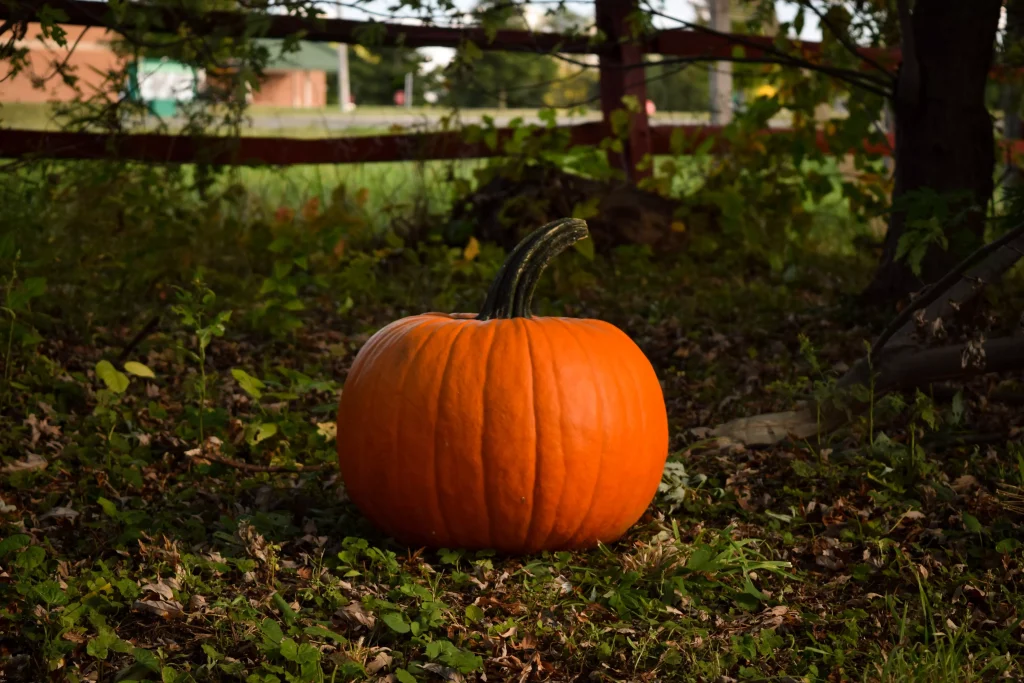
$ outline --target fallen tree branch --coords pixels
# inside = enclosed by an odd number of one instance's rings
[[[922,349],[902,347],[883,354],[877,360],[873,390],[876,398],[895,390],[911,389],[934,382],[956,379],[993,372],[1008,372],[1024,368],[1024,337],[1005,337],[980,343],[985,363],[980,365],[963,361],[964,344]],[[868,407],[862,402],[851,400],[844,409],[834,405],[812,404],[793,411],[766,414],[734,420],[717,427],[710,433],[715,437],[724,437],[749,445],[772,445],[788,438],[803,440],[835,429],[848,421],[851,415]],[[840,391],[868,384],[871,378],[867,361],[861,361],[836,384]]]
[[[927,348],[916,345],[913,340],[915,328],[923,320],[933,320],[953,314],[965,303],[977,296],[985,285],[995,283],[1024,256],[1024,223],[972,253],[907,307],[883,330],[867,355],[856,363],[837,383],[836,387],[842,395],[857,386],[867,386],[874,377],[873,390],[875,399],[893,390],[910,389],[944,380],[961,379],[978,374],[1015,371],[1024,368],[1024,338],[1012,337],[980,342],[973,350],[984,362],[973,362],[965,354],[967,346],[963,344]],[[862,402],[851,401],[843,409],[831,404],[811,403],[795,410],[736,419],[712,429],[712,435],[731,439],[747,445],[772,445],[788,438],[802,440],[834,430],[849,420],[852,413],[866,409]]]
[[[1024,254],[1024,223],[992,242],[981,247],[967,257],[945,276],[927,288],[924,293],[908,305],[881,333],[871,349],[870,356],[875,357],[892,340],[902,343],[909,343],[914,329],[912,318],[916,311],[925,308],[924,319],[933,320],[953,313],[950,301],[954,301],[957,307],[961,306],[979,293],[978,282],[990,284],[1002,277]],[[950,294],[943,301],[939,299],[946,293]],[[967,271],[980,262],[979,266]]]

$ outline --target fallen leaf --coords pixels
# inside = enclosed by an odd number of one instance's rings
[[[375,674],[385,669],[389,668],[392,662],[392,657],[386,652],[382,651],[377,654],[375,658],[366,664],[366,669],[368,673]]]
[[[166,600],[173,600],[173,592],[171,587],[165,583],[161,582],[149,583],[140,587],[141,593],[153,593]]]
[[[0,472],[7,473],[11,473],[25,471],[30,471],[43,469],[48,465],[48,461],[43,457],[31,452],[26,459],[14,462],[0,469]]]
[[[426,663],[419,666],[424,669],[433,673],[445,680],[454,683],[464,683],[465,679],[460,672],[452,668],[443,666],[436,663]]]
[[[62,519],[70,519],[72,520],[78,516],[79,512],[69,507],[63,507],[59,506],[51,509],[40,517],[40,521],[51,518]]]
[[[171,619],[180,617],[184,615],[183,607],[180,602],[171,600],[138,600],[133,603],[133,610],[141,612],[147,612],[165,619]]]
[[[974,476],[966,474],[959,477],[951,483],[951,488],[958,493],[965,493],[975,488],[979,488],[980,484]]]
[[[356,602],[351,602],[336,612],[335,614],[355,623],[363,626],[371,630],[377,621],[375,617],[364,609],[360,603]]]

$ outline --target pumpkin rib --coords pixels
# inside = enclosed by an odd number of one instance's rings
[[[621,418],[628,424],[637,417],[628,413],[629,407],[640,406],[640,428],[638,433],[647,436],[647,425],[646,412],[642,407],[643,392],[635,374],[628,372],[626,373],[615,373],[615,381],[618,388],[618,395],[625,395],[627,387],[632,386],[633,394],[630,401],[625,401],[624,414]],[[620,348],[625,346],[617,330],[613,330],[604,324],[588,321],[584,321],[585,326],[598,333],[613,340],[616,346]],[[624,519],[625,513],[630,512],[636,504],[629,496],[623,496],[620,501],[620,505],[612,519]],[[641,476],[646,477],[649,472],[641,472]],[[627,348],[622,348],[622,353],[626,352]],[[623,375],[628,376],[628,381],[624,379]],[[635,520],[630,520],[631,527]],[[635,453],[629,453],[631,457]]]
[[[412,349],[396,383],[398,396],[406,396],[405,386],[411,370],[417,367],[418,356],[432,339],[432,335],[440,331],[439,329],[425,331]],[[398,407],[395,413],[395,424],[394,431],[398,434],[403,422],[402,417],[404,408],[408,402],[403,400],[398,402]],[[393,442],[393,454],[392,461],[399,461],[403,458],[400,449],[403,444],[400,438],[395,438]],[[438,518],[443,530],[448,525],[441,511],[439,496],[435,495]],[[407,332],[409,333],[435,321],[428,318],[421,323],[407,328]],[[439,328],[436,324],[430,327]],[[437,490],[435,486],[435,494]]]
[[[406,338],[415,330],[431,322],[430,318],[409,320],[404,324],[395,326],[374,350],[378,352],[371,358],[375,362],[393,348],[393,344],[402,338]],[[395,529],[395,517],[400,517],[398,508],[388,500],[383,503],[368,501],[374,516],[379,519],[386,530]],[[365,488],[393,494],[400,486],[395,483],[396,474],[401,479],[402,472],[395,472],[391,467],[379,472],[381,480],[370,484]],[[387,387],[387,382],[371,382],[369,392],[365,399],[369,405],[379,405]],[[362,481],[373,478],[361,471],[356,479]],[[372,380],[369,376],[365,380]],[[383,453],[376,456],[383,457]]]
[[[490,459],[487,448],[488,436],[487,424],[489,401],[487,401],[487,388],[486,383],[481,383],[481,418],[480,422],[481,434],[481,443],[479,451],[481,455],[481,478],[482,490],[486,499],[496,500],[489,485],[489,463]],[[486,376],[491,376],[491,365],[495,343],[495,335],[492,331],[486,338],[486,349],[483,366]],[[484,504],[485,515],[489,541],[492,546],[496,537],[493,525],[494,521]]]
[[[606,430],[601,430],[601,437],[600,456],[598,460],[597,473],[594,484],[591,488],[590,498],[586,507],[586,511],[581,517],[576,529],[569,537],[567,545],[572,548],[578,542],[578,536],[586,532],[587,523],[594,509],[594,505],[598,502],[597,491],[605,466],[605,456],[607,448],[607,435]],[[572,325],[563,320],[563,324],[568,333],[578,344],[583,354],[587,359],[589,367],[593,377],[591,383],[593,387],[597,388],[601,386],[598,380],[596,369],[586,344],[581,341]],[[597,420],[600,424],[605,418],[604,396],[600,396],[598,403],[599,409],[599,416]]]
[[[565,419],[563,407],[567,402],[563,398],[561,384],[556,381],[556,388],[553,393],[556,403],[552,412],[558,416],[558,448],[556,452],[561,456],[562,468],[562,479],[559,494],[554,505],[551,522],[540,544],[541,548],[546,545],[556,527],[556,521],[562,514],[569,468],[565,460]],[[548,325],[540,325],[536,327],[542,334],[547,343],[549,353],[553,346]],[[556,373],[558,369],[552,360],[551,369],[552,373]]]
[[[628,500],[629,496],[611,496],[612,502],[618,498],[619,506],[615,509],[607,509],[607,504],[603,502],[590,512],[589,527],[596,529],[599,534],[604,535],[609,525],[609,519],[620,519],[623,507],[623,497]],[[612,413],[625,424],[630,424],[634,416],[630,414],[629,407],[632,401],[622,401],[625,391],[622,377],[623,373],[610,373],[614,388],[614,393],[610,394]],[[624,483],[616,474],[621,467],[621,462],[623,458],[629,457],[633,454],[625,449],[630,445],[622,442],[621,437],[611,446],[615,453],[612,460],[608,465],[612,470],[611,474],[603,473],[605,477],[610,476],[618,480],[618,484],[621,489]],[[595,491],[599,496],[602,483],[600,476]],[[609,336],[606,331],[602,329],[597,333],[603,338]]]
[[[440,403],[448,382],[448,374],[453,366],[452,360],[458,339],[465,330],[472,329],[472,325],[460,324],[447,348],[447,355],[438,385],[438,391],[436,399],[432,404],[435,415],[432,421],[434,425],[433,451],[434,489],[438,506],[442,513],[442,517],[451,537],[451,523],[446,513],[447,506],[441,502],[441,483],[443,479],[441,471],[438,443],[441,433],[436,415],[437,407]]]
[[[541,421],[539,417],[539,409],[536,392],[537,386],[537,370],[532,345],[532,336],[524,321],[524,325],[516,325],[521,328],[526,340],[527,358],[530,371],[530,401],[533,406],[533,437],[534,444],[533,471],[532,496],[530,503],[530,518],[526,528],[525,538],[520,540],[520,544],[526,546],[534,534],[534,525],[536,521],[540,496],[539,485],[542,475],[541,430]],[[539,329],[544,326],[535,326]]]
[[[351,366],[342,390],[342,397],[339,403],[339,415],[346,401],[346,389],[351,396],[364,378],[361,374],[362,367],[372,367],[379,357],[385,353],[390,343],[402,333],[406,326],[402,321],[396,321],[376,332],[382,336],[372,338],[373,344],[367,342]],[[348,459],[350,469],[348,479],[343,474],[343,482],[347,479],[346,488],[349,497],[360,507],[358,498],[362,498],[362,489],[361,482],[364,478],[363,468],[359,459]],[[371,401],[380,387],[380,383],[371,385],[369,397]],[[369,500],[363,504],[370,506],[375,511],[375,506],[371,505]],[[357,481],[357,487],[350,486],[353,480]],[[336,424],[341,428],[342,422],[340,418]],[[363,354],[363,349],[370,353]]]
[[[564,409],[570,403],[563,394],[561,385],[559,381],[560,436],[562,461],[567,475],[563,480],[556,516],[561,516],[563,507],[565,505],[568,486],[572,483],[568,476],[570,465],[566,457],[566,446],[572,446],[572,439],[566,439],[566,413]],[[585,515],[580,515],[576,523],[575,529],[567,535],[563,534],[561,544],[571,547],[570,541],[577,535],[585,520]],[[582,354],[586,354],[585,346],[576,336],[571,333],[571,327],[565,319],[557,318],[555,320],[566,328],[570,330],[569,335],[578,345]],[[543,541],[542,545],[547,546],[556,530],[556,524],[553,524]],[[594,497],[592,489],[588,507],[593,505]],[[605,447],[604,436],[602,436],[602,454]]]

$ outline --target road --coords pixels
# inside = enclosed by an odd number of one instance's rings
[[[335,131],[372,128],[384,129],[396,126],[415,129],[438,129],[444,116],[442,112],[419,112],[405,113],[400,110],[390,113],[385,110],[374,110],[360,113],[328,113],[320,111],[308,114],[296,112],[277,115],[258,112],[251,115],[253,128],[264,130],[283,129],[311,129]],[[506,127],[518,116],[527,124],[543,123],[536,113],[521,113],[517,112],[505,114],[486,112],[493,118],[495,126]],[[694,114],[673,114],[665,116],[654,115],[651,123],[698,123],[702,117]],[[582,115],[570,116],[560,115],[558,121],[561,125],[601,120],[600,111],[591,111]],[[482,122],[484,114],[476,112],[463,112],[458,119],[464,125]]]

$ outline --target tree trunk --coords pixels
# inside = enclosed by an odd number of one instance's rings
[[[894,207],[886,237],[881,264],[864,295],[870,301],[893,301],[940,278],[964,256],[982,244],[986,209],[992,195],[995,163],[993,123],[984,101],[986,83],[993,59],[1001,0],[918,0],[907,24],[901,24],[901,30],[912,34],[906,37],[894,104],[896,126]],[[949,247],[931,246],[921,261],[921,277],[915,276],[904,259],[896,259],[898,243],[908,228],[905,201],[924,189],[957,199],[948,204],[949,212],[943,221]],[[913,218],[922,218],[919,207]]]

